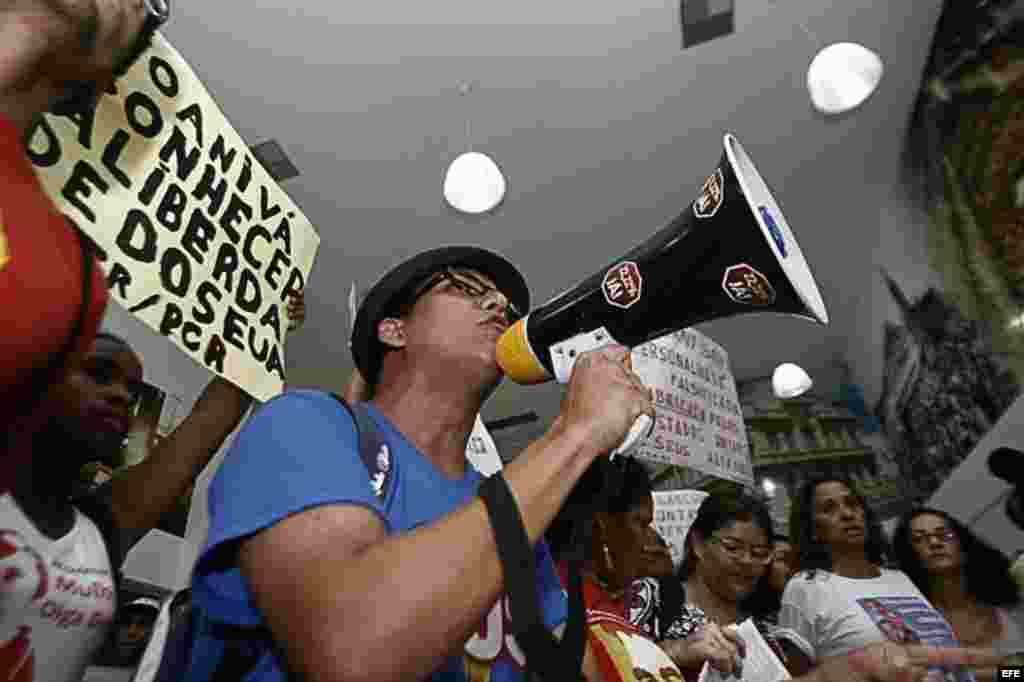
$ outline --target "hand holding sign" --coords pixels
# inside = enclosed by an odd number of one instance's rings
[[[652,395],[629,365],[629,350],[624,347],[612,345],[582,353],[575,362],[568,389],[563,398],[561,416],[565,418],[564,424],[576,424],[588,435],[587,442],[600,453],[606,453],[618,447],[639,417],[654,414]]]
[[[300,290],[292,295],[289,299],[288,306],[289,331],[294,331],[301,327],[306,319],[306,307],[304,297],[304,291]]]
[[[35,1],[23,0],[4,10],[14,14],[19,21],[11,21],[9,25],[21,27],[21,38],[31,42],[33,49],[13,51],[17,57],[14,63],[4,65],[22,71],[22,82],[35,84],[42,81],[52,85],[73,83],[102,82],[104,86],[122,57],[135,42],[146,19],[146,6],[136,0],[111,0],[95,3],[71,2],[67,0]]]

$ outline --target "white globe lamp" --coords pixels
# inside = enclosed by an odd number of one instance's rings
[[[783,400],[796,398],[805,393],[812,387],[813,383],[810,377],[804,369],[794,363],[783,363],[776,368],[772,377],[772,388],[776,397]]]
[[[880,57],[874,52],[856,43],[840,42],[825,46],[813,59],[807,71],[807,85],[813,105],[819,112],[829,115],[842,114],[857,108],[878,88],[884,69]]]
[[[506,190],[506,181],[499,167],[488,155],[478,152],[466,152],[457,157],[450,165],[446,173],[443,185],[443,193],[446,200],[454,209],[467,214],[481,214],[492,210],[503,200]]]

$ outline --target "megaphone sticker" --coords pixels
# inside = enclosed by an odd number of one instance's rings
[[[602,284],[602,291],[608,304],[624,309],[628,309],[641,299],[642,291],[642,277],[637,264],[631,261],[625,261],[610,268],[605,275]]]
[[[736,303],[755,306],[767,306],[773,304],[776,299],[776,292],[768,279],[760,272],[746,263],[740,263],[727,268],[723,276],[722,287],[726,294]]]
[[[721,169],[717,169],[705,182],[698,197],[693,204],[693,208],[695,215],[699,218],[709,218],[715,215],[723,203],[724,197],[724,177]]]

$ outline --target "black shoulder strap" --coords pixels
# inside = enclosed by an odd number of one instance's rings
[[[340,395],[333,393],[331,395],[349,412],[355,422],[359,443],[359,454],[366,468],[377,497],[383,499],[385,496],[392,478],[392,470],[391,453],[385,437],[376,423],[361,403],[350,404]]]
[[[580,680],[586,637],[582,588],[582,554],[576,551],[583,543],[576,535],[580,526],[574,528],[573,551],[569,559],[569,613],[563,638],[560,645],[544,624],[538,602],[536,583],[537,570],[534,552],[531,547],[516,502],[500,470],[482,482],[478,493],[484,502],[495,535],[498,553],[503,568],[505,592],[509,597],[513,634],[527,658],[527,671],[546,681]]]

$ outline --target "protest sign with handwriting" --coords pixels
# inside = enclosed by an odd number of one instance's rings
[[[727,353],[718,344],[696,330],[687,328],[632,349],[633,369],[655,393],[656,421],[654,431],[637,449],[636,456],[657,462],[688,467],[706,474],[752,485],[753,472],[746,430],[734,380],[729,368]]]
[[[708,493],[700,490],[674,490],[670,491],[653,491],[654,505],[654,525],[661,536],[669,543],[673,564],[678,567],[684,558],[686,537],[700,507]]]
[[[113,298],[208,369],[237,384],[261,401],[280,393],[285,380],[284,345],[287,328],[287,297],[305,287],[320,241],[310,222],[257,161],[181,55],[159,34],[150,49],[101,99],[94,113],[71,116],[46,116],[29,134],[27,151],[43,184],[65,215],[97,242]]]

